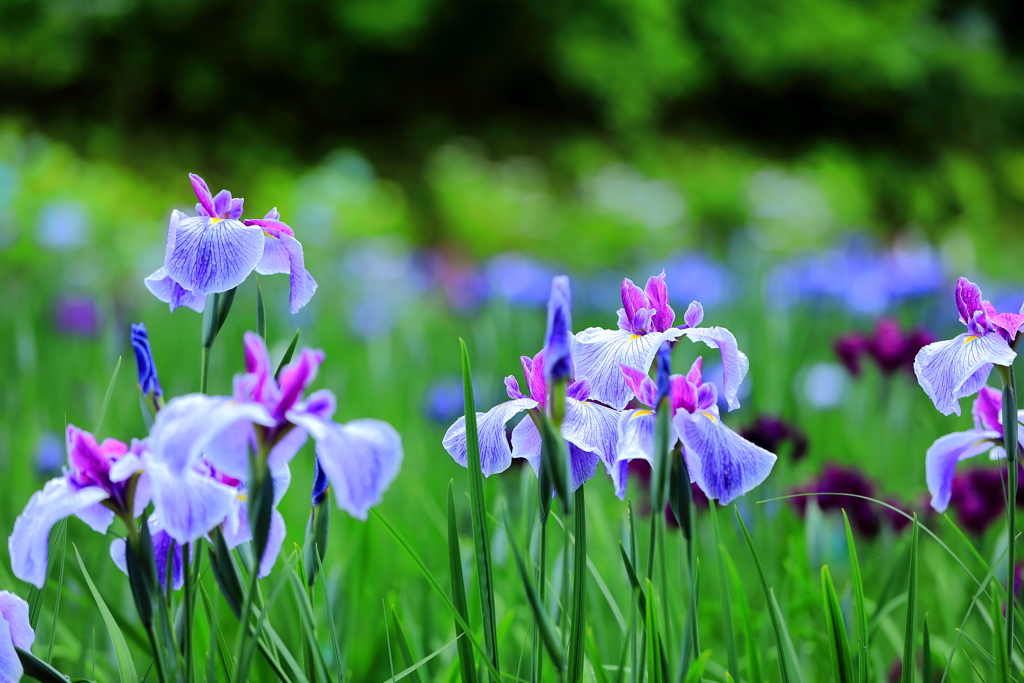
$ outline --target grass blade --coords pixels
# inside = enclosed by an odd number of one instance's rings
[[[548,616],[543,602],[533,584],[529,571],[526,566],[521,550],[511,534],[506,532],[524,588],[530,606],[542,640],[556,670],[561,671],[565,669],[565,652]],[[506,519],[506,528],[511,527]]]
[[[429,662],[451,646],[456,643],[457,639],[449,642],[442,646],[413,665],[398,673],[393,677],[395,682],[403,679],[418,671],[422,668]],[[391,679],[389,679],[383,683],[391,683]]]
[[[743,627],[745,650],[747,657],[747,676],[746,680],[750,683],[762,683],[763,677],[759,650],[754,636],[750,609],[739,573],[730,555],[723,546],[721,549],[736,596],[739,610],[740,621]]]
[[[468,349],[464,341],[460,339],[466,420],[467,468],[469,474],[471,513],[479,589],[486,655],[496,671],[501,671],[499,666],[493,578],[490,553],[490,541],[483,487],[483,479],[477,431],[475,403]]]
[[[266,622],[269,611],[287,581],[289,574],[294,571],[294,558],[290,558],[287,562],[288,566],[283,567],[272,587],[269,595],[257,619],[251,636],[246,643],[239,659],[234,679],[235,683],[243,683],[247,682],[253,658],[261,640],[260,635]],[[240,628],[245,628],[246,624],[241,624]]]
[[[97,605],[114,646],[121,683],[136,683],[138,678],[127,643],[114,618],[92,580],[83,562],[77,547],[73,545],[79,566],[89,589]]]
[[[466,637],[469,617],[462,566],[461,552],[459,544],[454,496],[453,481],[450,481],[448,491],[448,542],[452,600],[461,619],[456,619],[456,637],[458,641],[458,649],[461,674],[462,683],[473,683],[477,680],[475,660],[472,646]]]
[[[829,640],[834,683],[855,683],[854,673],[843,615],[830,573],[827,566],[823,566],[821,570],[823,601]]]
[[[255,277],[256,291],[256,333],[266,341],[266,310],[258,275]]]
[[[611,683],[607,673],[597,644],[592,629],[588,628],[586,640],[588,656],[591,661],[596,681],[596,683]]]
[[[1007,644],[1003,630],[1005,618],[1000,609],[1000,602],[993,600],[990,607],[991,619],[993,628],[994,658],[993,664],[996,671],[995,683],[1013,683],[1010,671],[1010,654],[1007,650]]]
[[[417,661],[414,656],[407,638],[399,620],[395,607],[392,604],[391,611],[391,619],[395,630],[398,643],[403,657],[410,667],[415,665]],[[420,683],[429,683],[426,672],[418,668],[415,670],[416,676]]]
[[[290,343],[275,372],[275,380],[279,378],[280,374],[285,366],[290,362],[294,354],[299,339],[300,331],[301,330],[297,329]]]
[[[15,646],[14,649],[22,665],[25,675],[42,683],[67,683],[69,678],[62,674],[49,664],[38,658],[30,652],[22,649]]]
[[[580,486],[575,493],[574,510],[575,529],[572,597],[570,608],[570,629],[568,649],[568,683],[575,683],[581,679],[583,672],[583,656],[584,648],[587,569],[586,536],[586,515],[584,487]]]
[[[788,655],[786,651],[781,615],[776,608],[774,598],[753,542],[740,514],[738,507],[734,507],[735,513],[752,556],[761,582],[776,641],[781,679],[782,683],[790,683],[791,679],[788,661]],[[789,634],[785,634],[786,640]]]
[[[646,624],[647,642],[648,683],[665,683],[659,659],[659,633],[654,603],[652,599],[647,606],[645,624]],[[651,581],[647,578],[646,585],[646,594],[653,596],[653,587]]]
[[[684,629],[682,655],[677,672],[676,681],[690,680],[696,669],[696,662],[701,656],[692,656],[696,649],[697,629],[697,619],[688,616]],[[699,560],[694,557],[693,583],[687,612],[691,615],[696,612],[699,602],[700,566]],[[697,674],[696,680],[700,680],[701,674]]]
[[[103,400],[101,404],[96,424],[93,433],[98,436],[101,428],[111,399],[122,362],[122,358],[120,355],[111,377]]]
[[[321,580],[321,592],[324,609],[330,633],[333,656],[337,677],[339,683],[344,680],[342,664],[342,654],[339,642],[332,608],[326,588],[326,580]],[[319,553],[314,553],[314,557],[318,567],[318,574],[323,577],[323,572],[322,561]]]
[[[714,501],[710,501],[710,515],[714,541],[716,569],[718,574],[722,604],[722,619],[725,629],[727,660],[727,671],[735,677],[739,677],[739,668],[730,595],[723,556],[725,551],[721,541],[720,531],[717,516],[717,506]]]
[[[67,534],[66,517],[58,529],[58,536],[61,548],[60,559],[60,567],[58,576],[57,593],[53,614],[46,660],[48,662],[52,662],[52,657],[54,641],[60,606],[63,584],[66,553]]]
[[[904,666],[901,676],[901,683],[913,683],[914,675],[916,627],[918,579],[919,527],[915,513],[914,517],[910,556],[910,564],[907,600],[907,614],[903,655]]]
[[[923,621],[923,639],[922,652],[923,656],[922,663],[922,680],[926,683],[932,683],[933,679],[932,670],[932,658],[931,651],[930,636],[928,627],[927,614],[926,614]]]
[[[855,615],[856,633],[858,645],[858,680],[862,683],[867,683],[869,674],[869,661],[868,652],[869,636],[867,612],[865,605],[863,583],[853,535],[848,517],[844,508],[843,513],[851,571],[855,601]],[[930,683],[930,679],[925,680]]]

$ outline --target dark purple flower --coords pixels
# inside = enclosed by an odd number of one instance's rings
[[[1002,518],[1005,510],[1002,475],[1001,471],[992,468],[970,470],[954,477],[951,486],[949,506],[956,510],[958,519],[963,526],[974,533],[981,534],[994,522]]]
[[[61,297],[55,304],[54,315],[55,327],[58,332],[86,338],[93,338],[98,334],[100,322],[100,314],[95,300],[90,297],[70,295]]]
[[[886,520],[897,533],[902,531],[912,524],[912,519],[897,512],[888,507],[881,507],[882,514]],[[888,496],[884,500],[887,504],[900,510],[912,516],[914,511],[907,504],[892,496]]]
[[[846,510],[852,527],[863,536],[870,537],[877,535],[881,527],[881,519],[872,504],[868,501],[854,496],[875,497],[875,485],[856,468],[831,464],[826,466],[818,479],[795,489],[793,493],[834,494],[854,494],[852,495],[815,495],[814,499],[822,510]],[[792,504],[800,515],[805,514],[809,496],[792,497]]]
[[[780,448],[784,443],[788,442],[792,445],[791,458],[793,462],[798,462],[806,456],[808,447],[807,437],[799,428],[777,417],[766,415],[758,417],[752,424],[740,431],[740,435],[752,443],[768,451],[778,455]]]
[[[864,337],[858,334],[845,334],[838,337],[833,344],[833,348],[836,355],[842,364],[846,367],[850,374],[856,377],[860,376],[862,370],[861,363],[861,357],[865,351],[866,343]]]
[[[853,376],[859,376],[861,371],[861,362],[864,357],[870,357],[884,374],[889,375],[901,370],[913,372],[914,359],[921,348],[933,342],[934,338],[929,332],[916,328],[904,333],[895,319],[883,318],[878,321],[872,333],[864,335],[854,333],[842,335],[836,339],[833,348],[838,358]]]
[[[139,385],[143,394],[147,396],[151,393],[155,397],[162,396],[162,389],[157,374],[156,367],[154,362],[146,328],[144,323],[131,325],[131,342],[136,358]]]

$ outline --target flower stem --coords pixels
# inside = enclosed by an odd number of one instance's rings
[[[212,346],[203,346],[201,351],[200,388],[200,393],[207,394],[209,366],[212,349]]]
[[[539,555],[538,566],[538,596],[543,607],[546,593],[546,560],[547,538],[547,516],[541,516],[540,521]],[[543,669],[542,665],[539,628],[535,620],[533,632],[533,670],[531,679],[532,683],[541,683]]]
[[[152,622],[145,627],[155,661],[154,666],[157,672],[159,683],[166,683],[165,662],[164,664],[162,650],[158,645]]]
[[[1018,409],[1014,369],[1012,365],[1004,370],[1000,368],[1003,384],[1002,410],[1004,437],[1004,447],[1006,452],[1008,489],[1007,494],[1008,546],[1007,581],[1007,605],[1005,623],[1005,630],[1007,646],[1007,652],[1012,652],[1014,644],[1014,607],[1015,595],[1014,584],[1016,525],[1016,501],[1018,485],[1018,468],[1017,464],[1018,442]]]

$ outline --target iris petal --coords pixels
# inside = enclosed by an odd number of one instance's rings
[[[562,434],[569,443],[583,451],[592,453],[600,458],[610,474],[617,461],[618,412],[602,405],[567,398],[565,417],[562,427]]]
[[[159,515],[164,529],[176,542],[183,544],[197,540],[224,521],[236,496],[234,489],[192,469],[176,472],[165,465],[148,458],[146,474],[150,481],[155,513]]]
[[[952,483],[957,462],[978,455],[994,447],[991,439],[997,439],[1001,436],[994,431],[970,430],[972,431],[948,434],[936,440],[926,453],[926,478],[928,489],[932,496],[931,503],[932,507],[939,512],[944,512],[948,506],[952,490]]]
[[[999,333],[991,332],[979,336],[966,333],[959,335],[953,339],[929,344],[919,351],[914,363],[914,370],[920,384],[937,409],[945,415],[962,413],[958,399],[975,394],[984,386],[994,364],[1006,366],[1011,365],[1016,355]]]
[[[691,478],[710,499],[714,499],[725,505],[756,487],[766,479],[777,459],[775,455],[743,438],[730,429],[712,414],[703,411],[693,414],[677,413],[675,421],[684,445],[684,454]]]
[[[253,270],[261,258],[264,246],[263,230],[257,226],[247,226],[234,219],[214,219],[200,216],[180,219],[173,250],[168,256],[164,265],[169,276],[186,289],[198,296],[227,291],[241,284]]]
[[[723,379],[723,392],[730,410],[734,410],[740,407],[738,396],[739,387],[749,370],[749,361],[746,355],[738,349],[738,344],[734,335],[727,329],[719,327],[685,329],[684,334],[693,341],[702,341],[710,347],[719,349],[722,363]]]
[[[664,332],[635,335],[623,330],[607,330],[599,328],[589,328],[575,335],[572,350],[577,380],[586,380],[590,386],[592,400],[607,404],[617,410],[622,410],[633,396],[621,371],[622,365],[643,371],[651,366],[658,348],[664,341],[677,339],[684,331],[672,327]]]
[[[182,306],[186,307],[201,313],[205,309],[206,297],[194,294],[186,290],[168,275],[166,268],[162,267],[145,279],[145,285],[158,299],[170,305],[171,312]]]
[[[476,413],[482,471],[485,477],[506,470],[511,464],[512,453],[506,436],[505,425],[510,419],[520,412],[536,408],[538,404],[532,399],[523,398],[502,403],[485,413]],[[468,465],[465,423],[465,416],[457,420],[448,430],[443,440],[443,446],[456,462],[464,467]]]

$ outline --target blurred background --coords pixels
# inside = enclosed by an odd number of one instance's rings
[[[957,330],[951,287],[961,273],[980,283],[998,309],[1017,311],[1024,296],[1019,256],[1024,245],[1024,5],[1001,0],[656,0],[567,2],[456,0],[1,0],[0,5],[0,266],[5,294],[0,321],[0,471],[18,485],[0,500],[0,529],[8,529],[32,491],[64,461],[61,432],[66,421],[91,429],[118,356],[124,357],[102,436],[142,437],[127,324],[146,321],[163,385],[170,396],[198,387],[200,316],[183,308],[173,315],[144,288],[142,279],[161,265],[169,211],[194,205],[187,172],[246,199],[247,217],[259,217],[275,205],[301,242],[320,289],[309,306],[290,317],[284,276],[263,277],[272,352],[280,356],[295,330],[329,355],[318,382],[339,393],[341,419],[370,415],[391,420],[405,436],[407,463],[383,507],[423,548],[443,537],[443,487],[462,475],[439,446],[445,428],[462,412],[457,337],[465,337],[473,354],[480,408],[502,400],[501,376],[519,372],[518,356],[539,350],[551,276],[572,274],[576,328],[614,325],[621,277],[643,280],[665,269],[676,311],[698,298],[710,323],[731,328],[752,360],[742,411],[729,418],[732,426],[800,438],[772,442],[782,457],[767,493],[835,489],[843,477],[906,508],[925,512],[923,452],[936,437],[969,424],[939,417],[908,372],[917,347]],[[337,515],[334,586],[348,597],[350,627],[385,594],[418,579],[379,531]],[[242,287],[214,353],[211,392],[226,393],[242,361],[240,333],[256,324],[252,280]],[[789,550],[818,562],[836,547],[817,513],[776,505],[783,529],[804,531]],[[311,471],[297,463],[288,516],[291,540],[301,543]],[[964,479],[960,519],[982,536],[1002,510],[983,509]],[[350,649],[352,671],[382,674],[387,650],[366,635],[365,648]],[[867,511],[866,536],[894,544],[901,526]],[[87,643],[67,630],[58,657],[85,663]],[[425,625],[412,635],[427,653],[437,647]],[[94,537],[84,550],[99,567],[106,547]],[[794,637],[820,638],[819,626],[809,621]],[[372,566],[374,580],[363,587],[350,580]],[[619,525],[622,510],[609,499],[609,518]],[[428,603],[416,596],[407,608],[417,614]]]

